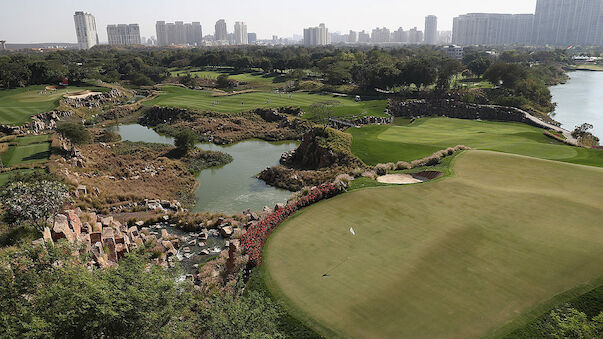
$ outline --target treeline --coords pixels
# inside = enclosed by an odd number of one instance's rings
[[[192,49],[123,48],[115,49],[101,46],[88,51],[61,51],[39,54],[7,54],[0,57],[0,87],[9,88],[38,84],[56,83],[63,77],[68,77],[71,84],[77,84],[86,79],[98,79],[106,82],[127,81],[136,86],[151,85],[161,82],[170,76],[168,69],[175,67],[230,67],[236,72],[259,71],[269,74],[280,74],[284,79],[299,82],[303,81],[318,84],[317,88],[323,85],[340,90],[339,86],[350,86],[354,92],[373,92],[378,89],[395,91],[413,86],[419,89],[449,90],[453,76],[461,75],[465,78],[484,78],[507,91],[497,96],[495,103],[519,107],[530,106],[539,111],[549,112],[553,108],[547,86],[564,81],[565,75],[562,66],[572,61],[570,57],[564,50],[542,51],[514,50],[497,53],[476,49],[467,49],[462,63],[445,55],[439,47],[415,46],[394,48],[360,47],[335,47],[331,46],[311,48],[296,46],[279,48],[258,46]]]

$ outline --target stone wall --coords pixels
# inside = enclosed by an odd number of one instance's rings
[[[74,112],[72,111],[49,111],[32,116],[32,121],[20,126],[0,125],[0,133],[17,135],[22,134],[27,134],[31,133],[36,134],[45,131],[54,129],[56,127],[56,123],[63,118],[72,116]]]
[[[476,120],[476,119],[496,121],[508,121],[521,122],[538,127],[546,127],[532,119],[528,118],[528,113],[517,108],[501,106],[491,105],[472,104],[452,99],[418,99],[420,100],[398,101],[389,100],[389,113],[396,117],[401,117],[412,118],[426,116],[444,116],[452,118],[469,119]]]

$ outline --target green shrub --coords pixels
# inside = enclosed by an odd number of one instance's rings
[[[63,122],[58,124],[57,129],[56,127],[57,132],[70,141],[74,144],[85,144],[90,142],[92,138],[90,133],[81,123],[69,122]]]

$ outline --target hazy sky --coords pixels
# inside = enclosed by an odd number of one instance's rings
[[[97,28],[101,42],[107,41],[106,25],[121,23],[139,23],[142,37],[155,36],[155,21],[200,21],[203,27],[203,35],[213,34],[215,21],[221,18],[226,19],[230,33],[235,21],[247,21],[248,32],[257,32],[259,38],[270,38],[273,34],[283,37],[302,34],[303,28],[324,22],[331,32],[346,32],[350,29],[369,31],[378,26],[394,30],[400,27],[406,30],[415,26],[423,30],[425,16],[431,14],[438,16],[438,30],[448,30],[452,29],[452,18],[460,14],[475,12],[510,13],[534,13],[536,0],[329,0],[125,0],[0,0],[0,40],[6,40],[10,43],[53,42],[76,42],[73,13],[79,10],[92,13],[96,18]]]

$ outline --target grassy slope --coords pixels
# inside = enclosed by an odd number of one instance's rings
[[[338,101],[340,105],[334,108],[334,115],[341,116],[369,114],[367,115],[385,116],[384,112],[387,104],[385,100],[376,100],[357,103],[353,99],[347,98],[337,98],[327,95],[304,93],[298,93],[292,94],[291,100],[287,94],[280,95],[275,93],[263,92],[248,93],[229,96],[214,97],[211,92],[191,90],[179,87],[170,86],[166,86],[162,88],[164,93],[157,98],[147,102],[146,105],[156,105],[187,108],[226,113],[248,111],[256,108],[267,107],[299,106],[306,112],[313,103],[329,101]],[[311,119],[312,115],[308,113],[303,118]],[[216,106],[212,106],[212,102],[218,102]],[[266,103],[269,98],[271,103]]]
[[[280,227],[271,237],[266,247],[264,264],[269,274],[266,280],[270,289],[289,303],[292,313],[325,333],[354,337],[473,337],[498,334],[497,329],[558,294],[599,278],[603,262],[603,230],[601,226],[603,169],[485,151],[469,151],[459,156],[454,163],[456,176],[433,182],[410,186],[377,188],[354,191],[310,207]],[[325,278],[321,275],[351,254],[350,259]],[[354,226],[357,235],[352,238],[347,230]]]
[[[28,122],[31,116],[43,112],[49,111],[57,107],[60,98],[65,94],[67,90],[59,90],[51,92],[50,91],[45,94],[38,93],[45,88],[45,85],[30,86],[29,87],[0,91],[0,123],[4,124],[19,125]],[[103,91],[103,89],[91,86],[89,87],[69,87],[70,93],[87,89]]]
[[[37,136],[30,136],[20,137],[15,140],[17,145],[9,147],[8,151],[1,155],[2,163],[6,166],[11,166],[49,160],[50,154],[50,137],[47,135],[39,135]]]
[[[464,144],[474,148],[512,153],[547,159],[598,166],[603,166],[603,151],[568,146],[544,136],[542,129],[519,123],[493,122],[443,118],[422,118],[406,126],[369,126],[346,130],[354,136],[352,147],[352,152],[366,163],[372,165],[382,162],[395,162],[401,160],[407,161],[422,158],[438,150],[460,144]]]

